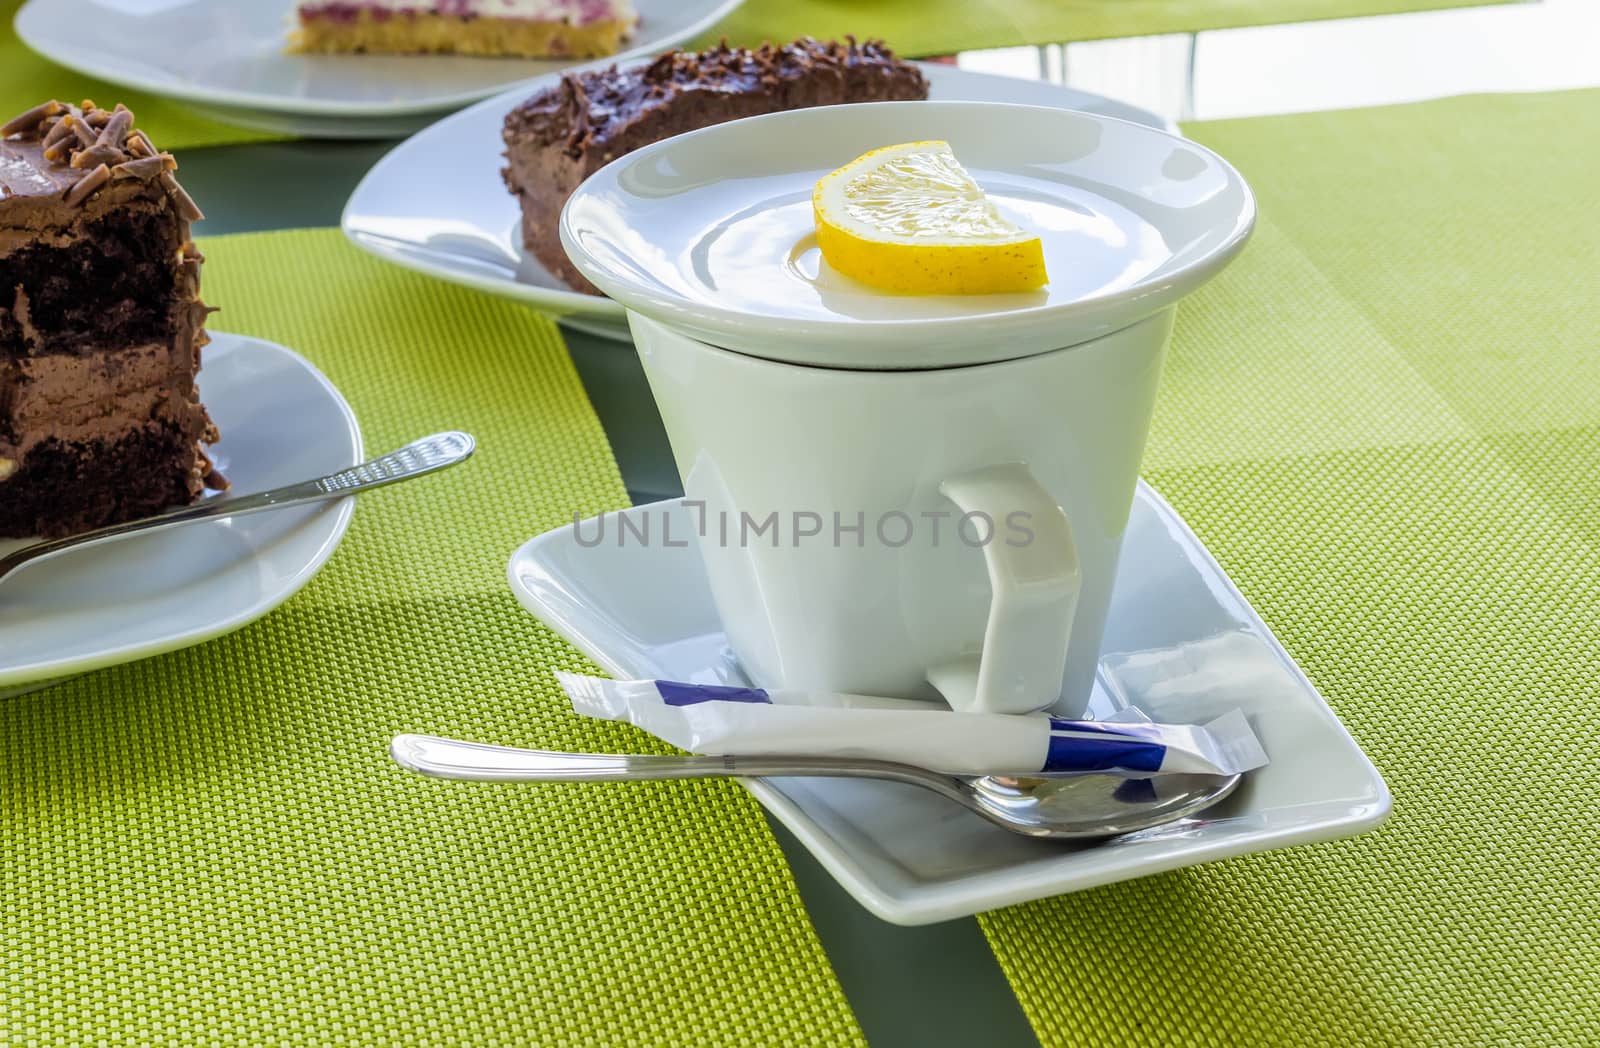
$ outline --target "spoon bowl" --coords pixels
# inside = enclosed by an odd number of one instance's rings
[[[849,777],[894,781],[933,791],[1004,829],[1025,836],[1057,840],[1096,840],[1152,828],[1195,815],[1229,796],[1243,776],[1169,775],[1137,780],[1111,774],[1011,777],[953,777],[904,764],[833,757],[600,755],[524,749],[403,733],[392,740],[390,754],[402,767],[430,777],[472,781],[565,782],[639,781],[682,778]]]

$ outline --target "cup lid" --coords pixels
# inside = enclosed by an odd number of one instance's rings
[[[566,251],[586,278],[628,308],[711,344],[770,359],[833,368],[870,369],[940,368],[1006,360],[1076,344],[1131,324],[1173,304],[1220,271],[1242,247],[1255,221],[1254,197],[1238,172],[1214,152],[1182,138],[1147,126],[1078,111],[994,102],[872,102],[799,110],[724,123],[654,143],[610,163],[580,185],[563,210],[560,229]],[[1005,216],[1042,237],[1051,283],[1041,291],[998,295],[912,296],[883,293],[830,270],[817,247],[810,203],[816,180],[871,149],[923,139],[944,139]]]

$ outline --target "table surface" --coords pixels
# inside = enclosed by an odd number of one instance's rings
[[[902,928],[884,923],[863,910],[783,827],[771,824],[789,862],[809,914],[869,1042],[874,1045],[980,1044],[997,1048],[1038,1044],[974,919],[917,928]],[[185,185],[208,209],[208,218],[196,231],[205,235],[336,224],[345,199],[368,168],[390,148],[390,143],[323,143],[291,142],[188,151],[181,159]],[[681,490],[662,426],[639,362],[631,347],[571,331],[565,333],[573,359],[611,443],[634,502],[677,497]],[[213,326],[226,331],[226,315],[218,313]]]
[[[1547,0],[1539,5],[1202,34],[1197,46],[1152,38],[978,55],[962,64],[1021,75],[1046,75],[1177,115],[1185,110],[1204,116],[1277,111],[1288,97],[1299,108],[1331,108],[1463,91],[1568,86],[1600,82],[1600,68],[1590,55],[1561,42],[1593,38],[1599,19],[1587,0]],[[902,929],[879,921],[857,905],[782,827],[773,825],[817,930],[870,1043],[874,1045],[979,1044],[1001,1048],[1037,1043],[974,919]],[[391,142],[292,142],[193,150],[181,157],[185,183],[209,211],[199,235],[337,224],[344,199]],[[664,433],[636,355],[628,346],[568,331],[568,345],[636,503],[674,497],[682,493]],[[1422,34],[1431,42],[1431,73],[1419,75],[1406,42]],[[1346,64],[1329,66],[1326,55],[1342,51]],[[1142,73],[1127,80],[1130,66]]]

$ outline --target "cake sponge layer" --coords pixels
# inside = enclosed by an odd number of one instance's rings
[[[610,18],[573,26],[562,21],[498,18],[483,16],[361,10],[336,17],[302,13],[300,27],[291,39],[292,50],[309,53],[461,54],[478,56],[561,57],[599,57],[617,53],[634,21]]]
[[[175,291],[174,269],[184,233],[156,199],[138,198],[91,221],[79,221],[55,238],[41,237],[0,257],[0,359],[54,353],[88,352],[118,341],[128,344],[162,339],[172,328],[172,311],[184,304]]]
[[[203,491],[210,464],[194,439],[179,424],[153,421],[112,440],[68,442],[53,439],[33,449],[19,468],[10,460],[0,459],[0,474],[5,474],[4,498],[0,500],[0,538],[54,537],[78,533],[113,522],[140,518],[192,501]]]

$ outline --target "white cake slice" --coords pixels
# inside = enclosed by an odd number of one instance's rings
[[[616,53],[638,19],[629,0],[307,0],[297,5],[298,27],[291,39],[291,49],[308,53],[460,54],[464,55],[540,57],[598,57]]]

